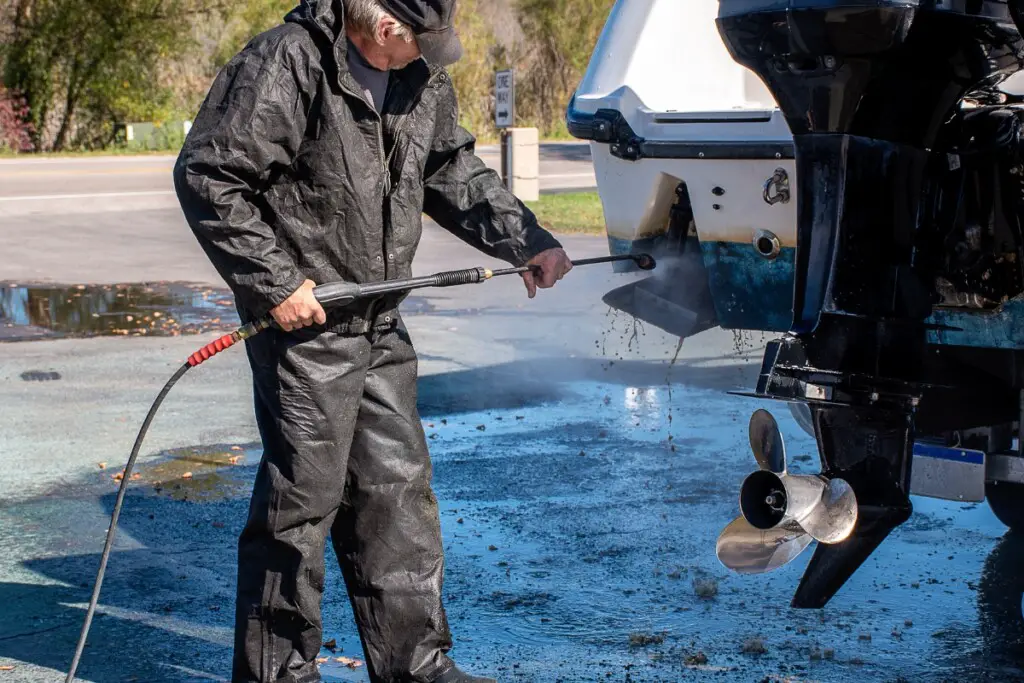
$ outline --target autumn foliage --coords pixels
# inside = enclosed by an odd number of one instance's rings
[[[32,135],[33,128],[29,120],[29,112],[27,103],[24,98],[0,86],[0,150],[19,152],[28,152],[33,150]]]

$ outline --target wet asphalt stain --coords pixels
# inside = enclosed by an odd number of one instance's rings
[[[562,370],[541,366],[532,390],[501,399],[517,382],[496,383],[495,378],[526,374],[522,365],[421,379],[420,402],[432,454],[447,560],[445,597],[456,645],[451,654],[466,669],[508,681],[884,681],[1024,681],[1023,538],[1006,536],[984,507],[916,500],[916,516],[893,535],[824,610],[789,609],[804,560],[763,576],[739,576],[724,570],[713,554],[716,536],[738,513],[736,496],[741,479],[756,467],[747,442],[746,420],[758,403],[722,395],[718,387],[737,371],[680,366],[669,399],[664,366],[605,372],[596,365],[562,363]],[[82,671],[86,679],[167,682],[226,680],[230,657],[236,538],[247,516],[247,497],[259,457],[258,444],[186,448],[143,459],[128,497],[98,619]],[[0,533],[17,527],[28,545],[22,564],[51,585],[0,582],[0,596],[8,615],[0,629],[0,655],[59,669],[66,667],[89,588],[117,483],[112,464],[79,483],[30,502],[0,507]],[[339,571],[328,542],[324,640],[336,640],[334,649],[321,651],[325,680],[366,681],[365,669],[348,669],[337,656],[363,658]],[[814,448],[785,411],[771,405],[794,452]],[[816,463],[793,462],[794,473],[814,473]],[[668,440],[667,415],[672,408],[674,440]]]

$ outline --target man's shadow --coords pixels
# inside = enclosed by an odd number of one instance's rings
[[[230,669],[230,633],[224,628],[233,609],[229,588],[216,580],[216,575],[227,571],[233,550],[227,537],[222,548],[198,538],[186,546],[179,545],[180,533],[168,539],[165,532],[170,520],[183,520],[190,526],[196,523],[189,505],[136,488],[127,496],[118,534],[118,545],[129,544],[138,548],[115,550],[110,559],[99,605],[77,677],[84,682],[228,680]],[[77,641],[99,561],[98,553],[29,559],[22,566],[54,583],[47,585],[0,583],[0,604],[4,605],[4,618],[0,628],[0,655],[66,673]],[[222,510],[244,514],[244,500],[221,501]],[[115,496],[111,491],[98,499],[104,515],[109,515]],[[52,498],[29,502],[26,506],[50,505],[58,512],[64,501]],[[228,614],[218,615],[211,607]]]

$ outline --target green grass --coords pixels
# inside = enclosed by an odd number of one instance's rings
[[[572,233],[603,234],[606,228],[603,209],[597,192],[572,192],[541,195],[539,201],[525,203],[536,214],[542,226],[553,232]]]
[[[92,150],[71,150],[59,152],[27,152],[19,153],[6,149],[0,149],[0,159],[23,159],[60,158],[80,158],[114,156],[175,156],[179,153],[179,149],[157,150],[133,149],[117,146],[113,146],[108,148]]]

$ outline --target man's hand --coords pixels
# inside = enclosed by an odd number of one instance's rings
[[[535,298],[537,288],[550,288],[567,273],[573,268],[571,261],[562,248],[547,249],[534,257],[526,265],[539,266],[541,274],[529,271],[521,274],[528,292],[529,299]]]
[[[313,294],[313,289],[316,285],[313,281],[307,279],[300,287],[283,302],[271,310],[270,314],[280,327],[287,332],[315,324],[324,324],[326,320],[326,313]]]

